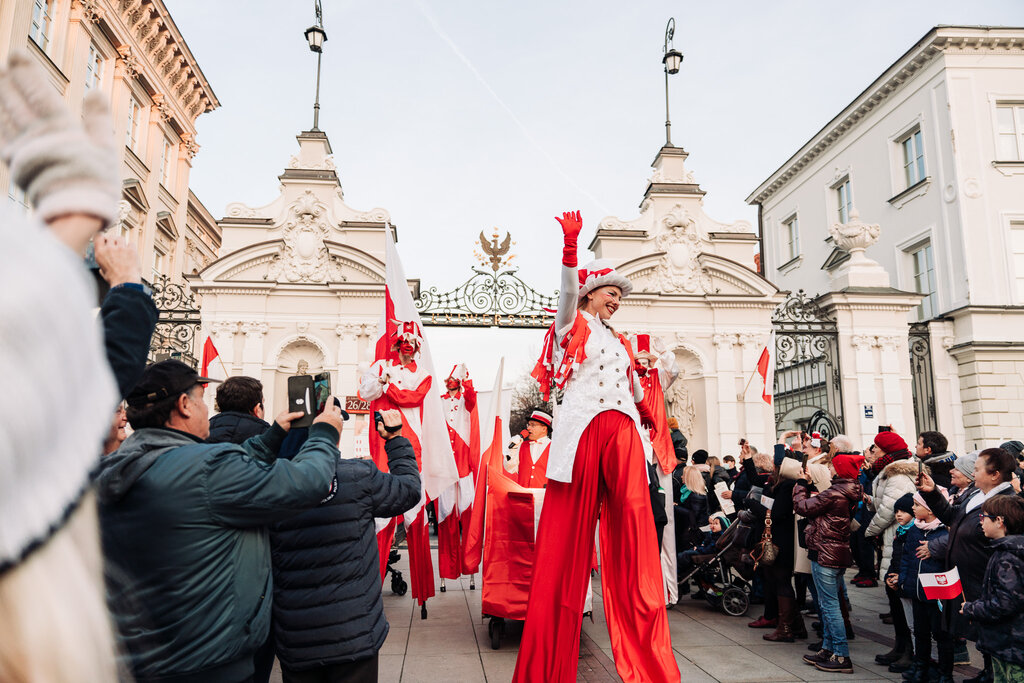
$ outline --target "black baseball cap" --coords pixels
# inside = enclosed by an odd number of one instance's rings
[[[222,381],[200,376],[191,366],[180,361],[171,359],[152,364],[145,369],[139,382],[127,395],[126,400],[129,407],[141,408],[172,397],[176,398],[196,385]]]

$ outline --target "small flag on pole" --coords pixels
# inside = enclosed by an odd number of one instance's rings
[[[222,381],[228,378],[228,374],[211,337],[207,337],[203,347],[203,351],[200,376]]]
[[[757,363],[757,373],[762,377],[764,384],[764,388],[762,394],[762,398],[768,405],[772,404],[773,393],[774,389],[774,378],[776,362],[776,343],[775,332],[773,331],[766,346],[763,350]]]
[[[927,599],[931,600],[938,599],[952,599],[962,594],[962,588],[958,571],[956,567],[943,573],[919,573],[919,579]]]

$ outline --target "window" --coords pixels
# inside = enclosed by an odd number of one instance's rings
[[[849,222],[852,209],[852,196],[850,180],[846,178],[835,188],[837,196],[838,208],[838,222],[844,224]]]
[[[126,146],[133,151],[137,150],[140,123],[141,109],[134,97],[130,97],[128,107],[128,123],[126,131]]]
[[[908,188],[925,179],[925,172],[923,143],[921,130],[918,128],[899,141],[902,151],[905,183]]]
[[[796,258],[800,255],[799,232],[798,217],[794,215],[783,222],[784,257],[787,262]]]
[[[153,282],[156,283],[164,272],[166,264],[166,257],[164,253],[157,248],[154,252],[153,271]]]
[[[1009,103],[1004,102],[997,104],[996,112],[997,116],[997,146],[996,153],[998,161],[1024,161],[1024,103],[1019,102]]]
[[[30,37],[44,52],[48,50],[50,39],[51,17],[52,0],[34,0],[32,20],[30,31]]]
[[[918,320],[928,320],[936,316],[938,304],[936,294],[936,282],[932,247],[929,242],[910,253],[913,264],[914,291],[925,295],[918,307]]]
[[[173,145],[165,136],[163,144],[161,159],[161,182],[166,189],[173,190],[172,185],[174,161],[174,152]]]
[[[1011,223],[1011,253],[1013,261],[1015,284],[1015,290],[1018,304],[1024,304],[1024,221]]]
[[[102,79],[103,63],[102,55],[93,43],[90,43],[88,57],[86,65],[85,87],[87,91],[95,88],[99,86]]]

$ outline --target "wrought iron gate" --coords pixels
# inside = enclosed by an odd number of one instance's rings
[[[779,431],[798,429],[809,432],[817,431],[827,439],[845,430],[842,410],[842,390],[838,348],[838,330],[835,318],[822,310],[815,301],[807,297],[803,290],[791,294],[776,309],[773,315],[773,323],[776,335],[776,359],[774,399],[776,426]]]
[[[183,285],[171,282],[167,275],[161,275],[152,285],[152,296],[159,313],[155,330],[151,343],[149,359],[152,363],[173,358],[188,364],[192,367],[198,369],[198,360],[195,355],[195,344],[197,332],[201,324],[200,311],[196,303],[194,294],[187,291]]]
[[[909,345],[915,425],[918,433],[937,430],[937,426],[929,322],[911,323],[909,331]]]

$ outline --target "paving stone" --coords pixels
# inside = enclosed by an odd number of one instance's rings
[[[389,631],[388,635],[380,651],[380,655],[399,655],[404,656],[406,651],[409,635],[409,628],[398,628],[392,627]]]
[[[401,683],[436,683],[444,681],[449,681],[461,683],[486,683],[480,654],[468,654],[417,655],[414,659],[410,658],[407,662],[402,672]]]
[[[775,665],[768,660],[742,647],[733,647],[725,650],[720,646],[684,647],[674,648],[681,654],[713,678],[724,683],[734,682],[745,683],[753,680],[762,681],[789,681],[794,679],[793,674]]]

